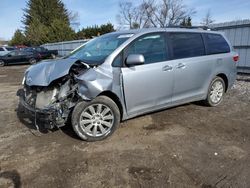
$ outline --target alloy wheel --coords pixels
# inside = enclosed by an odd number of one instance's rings
[[[36,64],[37,60],[36,62],[36,59],[30,59],[30,61],[29,61],[31,65]]]
[[[211,87],[210,94],[210,99],[214,104],[215,102],[215,104],[220,102],[223,96],[224,90],[223,83],[219,80],[218,80],[214,82]]]
[[[88,135],[94,137],[99,137],[104,135],[108,133],[111,129],[113,125],[114,121],[114,115],[111,109],[107,106],[103,104],[93,104],[84,109],[80,116],[80,128]]]

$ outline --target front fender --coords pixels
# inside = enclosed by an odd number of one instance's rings
[[[83,98],[81,99],[87,100],[91,100],[97,96],[104,91],[111,90],[112,90],[112,76],[104,74],[97,69],[89,69],[88,71],[81,75],[77,77],[76,78],[76,79],[78,83],[78,95]]]

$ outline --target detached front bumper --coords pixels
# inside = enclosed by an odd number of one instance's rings
[[[17,96],[19,96],[19,104],[23,109],[25,114],[27,115],[34,120],[35,126],[37,126],[37,124],[41,125],[45,128],[49,129],[53,129],[55,127],[59,127],[64,123],[58,121],[58,110],[56,109],[51,108],[49,109],[39,109],[32,106],[26,102],[25,97],[25,93],[24,89],[19,89],[17,92]]]

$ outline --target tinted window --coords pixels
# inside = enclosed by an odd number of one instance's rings
[[[38,47],[33,49],[39,52],[42,52],[47,50],[41,47]]]
[[[12,52],[8,53],[9,55],[14,56],[18,56],[19,55],[19,51],[10,51]]]
[[[24,48],[23,51],[27,51],[31,52],[35,50],[32,48]]]
[[[230,48],[228,44],[225,39],[224,39],[222,35],[216,34],[204,34],[205,36],[207,46],[207,50],[208,54],[215,54],[222,53],[226,53],[230,52]]]
[[[159,34],[148,34],[141,37],[132,43],[126,50],[126,57],[131,54],[140,54],[144,55],[145,60],[145,64],[153,63],[158,62],[166,61],[168,59],[167,56],[167,48],[165,38],[165,34],[161,34],[157,33]]]
[[[170,33],[169,35],[172,43],[173,51],[173,58],[176,59],[193,57],[205,55],[205,50],[202,37],[201,34],[197,33]]]
[[[24,52],[26,53],[22,54],[23,55],[33,55],[33,52]]]
[[[21,51],[20,50],[19,55],[26,55],[31,54],[33,53],[25,51]]]
[[[4,51],[4,49],[2,48],[0,48],[0,51]]]

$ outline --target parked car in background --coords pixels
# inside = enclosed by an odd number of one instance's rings
[[[0,56],[2,56],[10,52],[11,51],[15,50],[15,47],[5,46],[0,46]]]
[[[34,51],[38,52],[41,56],[41,59],[47,59],[51,58],[55,59],[58,54],[58,51],[56,50],[49,50],[43,47],[30,47],[22,49],[25,51]]]
[[[15,48],[19,50],[21,50],[25,48],[27,48],[27,46],[25,45],[16,45]]]
[[[14,51],[9,52],[6,54],[2,56],[0,56],[0,66],[2,66],[14,64],[22,64],[26,63],[33,64],[37,63],[41,58],[40,54],[36,52],[30,52],[18,50],[14,50]]]
[[[110,33],[94,39],[88,42],[65,58],[54,60],[49,60],[32,66],[27,69],[23,80],[24,88],[18,91],[20,102],[30,114],[35,114],[35,120],[45,120],[44,127],[51,128],[64,126],[66,121],[70,118],[74,130],[81,139],[89,141],[96,141],[106,138],[114,132],[121,121],[140,115],[195,101],[202,101],[209,106],[216,106],[220,104],[225,94],[232,86],[236,78],[237,72],[236,66],[239,57],[226,38],[223,33],[196,29],[181,29],[167,28],[158,29],[151,29],[135,30]]]

